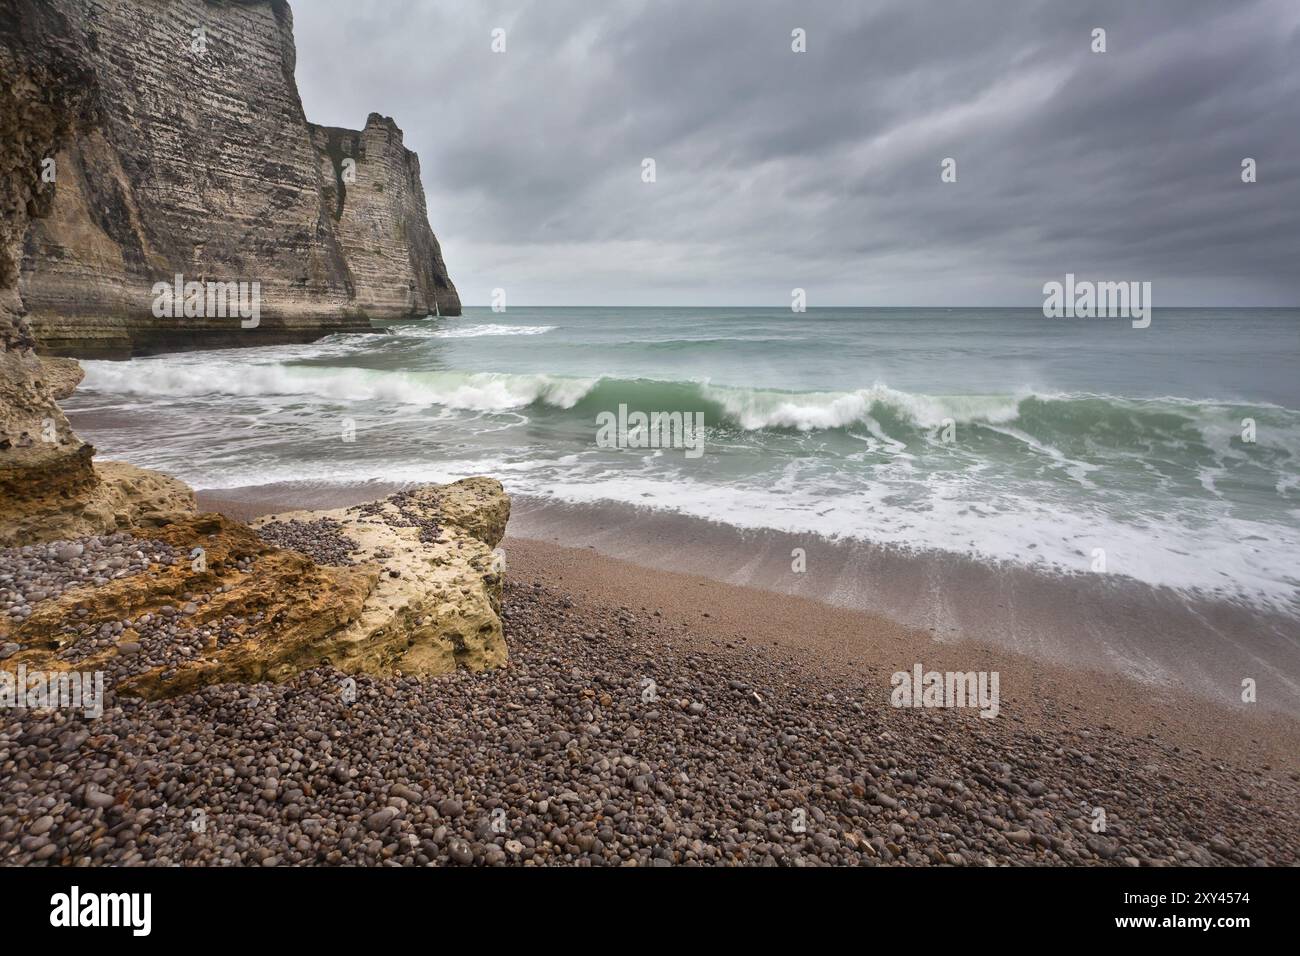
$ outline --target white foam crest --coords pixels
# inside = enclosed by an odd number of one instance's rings
[[[400,327],[396,333],[403,336],[456,339],[490,336],[541,335],[552,331],[557,327],[552,325],[536,326],[517,326],[490,323],[470,326],[441,326],[434,328],[415,326]]]
[[[731,418],[748,431],[773,427],[794,428],[802,431],[838,428],[870,421],[872,407],[878,403],[891,407],[918,426],[924,428],[942,427],[949,420],[956,422],[979,421],[997,423],[1012,421],[1018,417],[1020,402],[1032,393],[1026,392],[1011,396],[936,396],[908,393],[877,383],[868,388],[847,392],[789,393],[706,385],[701,388],[705,397],[720,404]]]
[[[801,462],[786,462],[767,484],[699,482],[678,472],[642,467],[633,471],[613,468],[601,457],[569,454],[543,457],[489,456],[431,461],[336,460],[311,467],[312,480],[347,484],[378,480],[394,482],[451,481],[469,474],[499,475],[509,492],[576,504],[617,502],[721,522],[740,528],[814,534],[830,539],[855,539],[912,550],[933,550],[1065,573],[1092,573],[1093,548],[1105,550],[1108,572],[1152,585],[1244,598],[1294,615],[1300,601],[1292,555],[1300,552],[1300,528],[1231,517],[1229,505],[1216,501],[1202,514],[1118,518],[1102,510],[1020,493],[977,498],[971,476],[930,476],[922,482],[926,494],[907,508],[897,506],[898,481],[881,481],[866,486],[826,485]],[[213,463],[172,470],[199,488],[225,488],[301,480],[301,463],[251,462],[246,459],[226,467]]]
[[[515,375],[498,373],[400,372],[356,368],[328,368],[275,365],[240,365],[221,360],[201,364],[177,365],[169,363],[87,362],[84,389],[129,395],[180,398],[218,396],[302,396],[330,402],[382,402],[491,411],[521,408],[539,401],[560,408],[571,408],[596,385],[597,380],[540,375]]]

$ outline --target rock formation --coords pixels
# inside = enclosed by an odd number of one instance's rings
[[[362,132],[309,124],[313,144],[321,158],[325,208],[333,215],[335,232],[344,250],[355,290],[354,305],[375,317],[435,314],[460,315],[459,296],[448,278],[439,243],[429,227],[418,156],[403,146],[403,134],[391,118],[371,113]]]
[[[344,671],[369,673],[438,674],[463,666],[475,671],[505,663],[507,655],[499,614],[503,570],[493,552],[503,536],[511,507],[499,481],[475,477],[444,486],[427,485],[369,504],[325,512],[301,512],[269,516],[252,524],[262,531],[289,523],[325,523],[354,548],[351,559],[383,569],[361,612],[352,623],[317,645],[314,651]]]
[[[53,89],[69,90],[65,103],[52,93],[26,113],[6,113],[5,171],[21,167],[43,217],[13,230],[23,239],[19,290],[44,352],[88,356],[119,356],[169,350],[307,341],[332,332],[370,330],[370,320],[460,314],[460,303],[429,225],[416,155],[405,148],[393,121],[373,114],[360,132],[309,125],[296,88],[292,14],[283,0],[0,0],[0,43],[7,61],[25,60],[63,71]],[[210,303],[197,316],[155,316],[155,282],[173,283],[179,274],[185,282],[257,284],[260,306],[256,328]],[[26,80],[6,70],[4,100],[14,100]],[[59,129],[59,148],[38,130],[32,124]]]
[[[254,530],[215,514],[179,515],[162,525],[132,529],[137,542],[159,542],[180,560],[152,563],[147,571],[114,578],[103,585],[70,588],[33,604],[30,615],[13,622],[0,618],[0,638],[6,669],[104,671],[115,692],[151,698],[169,697],[217,683],[281,681],[326,663],[348,674],[432,676],[462,667],[478,670],[506,663],[507,653],[499,615],[503,570],[492,551],[504,532],[510,505],[498,481],[475,477],[446,486],[426,485],[373,503],[330,512],[300,512],[261,519]],[[271,542],[292,540],[310,554]],[[59,545],[51,545],[49,560],[63,560]]]

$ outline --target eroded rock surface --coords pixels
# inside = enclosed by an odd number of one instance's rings
[[[61,401],[71,396],[83,380],[85,373],[77,359],[44,356],[41,360],[40,376],[55,401]]]
[[[133,542],[114,545],[125,556],[95,564],[96,572],[113,577],[104,584],[64,587],[44,573],[34,584],[3,581],[3,567],[18,563],[13,553],[0,562],[0,583],[16,594],[24,586],[29,593],[20,610],[0,620],[0,647],[7,647],[5,669],[103,671],[113,692],[153,699],[173,696],[215,684],[283,681],[326,663],[348,674],[430,676],[463,667],[476,671],[506,663],[507,655],[500,618],[501,569],[493,550],[504,530],[510,504],[498,481],[475,477],[450,485],[422,486],[376,502],[328,512],[301,512],[264,518],[253,529],[215,514],[176,516],[155,526],[136,525]],[[81,543],[68,541],[37,548],[28,561],[45,568],[82,558]]]
[[[5,667],[25,663],[29,669],[104,671],[114,692],[149,697],[171,696],[214,683],[282,680],[322,660],[322,641],[359,613],[378,576],[378,569],[323,568],[301,554],[267,546],[250,529],[215,514],[193,515],[160,528],[136,530],[136,538],[164,543],[181,558],[169,564],[154,562],[148,571],[111,580],[106,585],[75,588],[35,605],[26,620],[6,632],[0,623],[0,641],[19,645]]]
[[[506,663],[507,653],[499,616],[503,569],[493,550],[503,537],[510,502],[497,480],[473,477],[448,485],[427,485],[392,495],[380,501],[326,512],[300,512],[268,516],[253,523],[255,529],[273,530],[291,523],[330,522],[330,535],[340,535],[356,545],[349,559],[361,565],[372,564],[381,571],[359,617],[328,640],[328,661],[344,671],[372,674],[436,675],[462,666],[476,671]]]
[[[61,540],[136,528],[162,527],[195,511],[193,491],[183,482],[160,473],[117,462],[93,463],[89,480],[73,485],[62,467],[65,463],[55,461],[48,472],[24,471],[22,497],[5,499],[0,505],[0,546],[12,546],[35,542]],[[80,465],[80,458],[69,464]]]

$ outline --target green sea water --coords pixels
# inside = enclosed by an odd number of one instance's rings
[[[199,488],[230,488],[274,482],[442,481],[472,474],[498,475],[515,494],[566,502],[617,502],[713,519],[742,528],[770,528],[1004,561],[1067,573],[1094,570],[1100,550],[1108,572],[1300,614],[1300,310],[1157,310],[1149,329],[1116,319],[1048,319],[1038,310],[996,309],[780,309],[512,308],[505,313],[470,308],[463,317],[394,323],[380,334],[336,336],[308,345],[163,355],[122,362],[87,362],[87,381],[66,406],[102,455],[168,471]],[[597,417],[622,405],[631,411],[703,414],[704,453],[692,458],[679,448],[600,447]]]

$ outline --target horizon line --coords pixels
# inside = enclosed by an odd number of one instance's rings
[[[789,306],[742,304],[704,305],[681,305],[667,304],[645,305],[629,305],[614,303],[579,305],[573,304],[545,305],[513,303],[498,314],[506,314],[510,309],[527,308],[635,308],[656,309],[679,308],[758,309],[790,311]],[[842,309],[921,309],[944,310],[1015,309],[1041,311],[1042,305],[963,305],[959,306],[937,305],[838,305],[808,306],[803,311]],[[1300,303],[1292,305],[1168,305],[1157,307],[1163,309],[1234,309],[1269,310],[1300,310]],[[479,303],[469,304],[461,302],[462,308],[492,308],[492,303]]]

